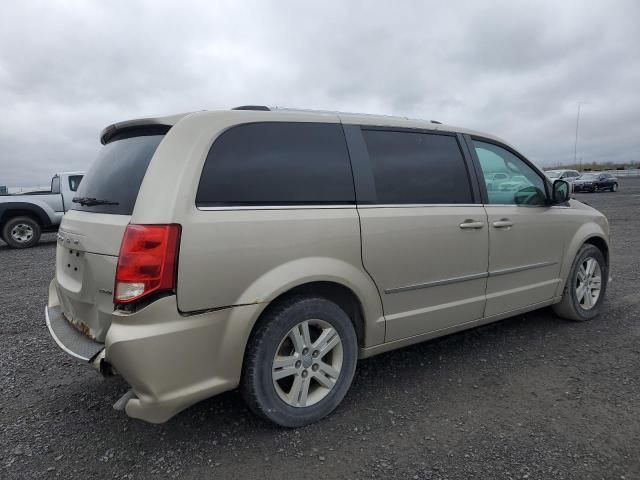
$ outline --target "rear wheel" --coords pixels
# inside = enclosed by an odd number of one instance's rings
[[[561,317],[571,320],[580,321],[590,320],[599,314],[606,291],[608,276],[608,268],[603,254],[598,248],[590,244],[585,244],[580,249],[574,260],[566,283],[561,302],[553,306],[555,313]]]
[[[357,340],[353,325],[347,314],[336,304],[323,298],[295,297],[278,306],[266,314],[247,345],[241,387],[242,395],[253,412],[270,421],[284,427],[298,427],[312,423],[331,413],[343,399],[352,382],[357,360]]]
[[[38,222],[29,217],[20,216],[9,219],[5,224],[2,230],[2,236],[5,242],[12,248],[28,248],[33,246],[39,241],[41,234],[41,229]]]
[[[611,186],[610,191],[612,192],[616,192],[618,189],[618,185],[619,184],[615,183]]]

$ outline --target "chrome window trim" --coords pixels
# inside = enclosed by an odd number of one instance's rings
[[[197,210],[204,211],[225,211],[248,210],[302,210],[331,209],[356,209],[356,204],[332,205],[313,204],[315,205],[266,205],[244,206],[236,206],[202,207],[196,206]]]
[[[470,204],[347,204],[325,205],[320,204],[300,205],[266,205],[244,206],[218,206],[212,207],[196,206],[197,209],[203,211],[218,211],[241,210],[274,210],[325,209],[351,209],[356,208],[360,209],[383,208],[410,208],[433,207],[483,207],[483,204],[474,203]]]
[[[358,209],[386,208],[411,208],[434,207],[481,207],[484,205],[477,203],[472,203],[468,204],[357,204]]]
[[[530,208],[541,208],[558,207],[558,205],[529,205],[507,204],[492,204],[468,203],[466,204],[344,204],[326,205],[320,204],[298,205],[259,205],[237,206],[218,206],[212,207],[200,206],[196,206],[197,210],[204,211],[256,210],[289,210],[312,209],[351,209],[355,208],[362,209],[387,208],[422,208],[427,207],[431,208],[436,207],[501,207],[512,206]],[[562,207],[566,209],[571,207]]]
[[[384,289],[384,294],[390,294],[421,289],[473,280],[478,279],[498,276],[554,265],[558,263],[557,261],[549,261],[547,262],[543,262],[515,267],[474,274],[467,275],[428,282],[392,288]]]

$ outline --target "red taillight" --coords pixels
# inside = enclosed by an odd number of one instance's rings
[[[181,229],[180,225],[175,224],[167,225],[135,225],[129,224],[125,231],[120,250],[116,272],[116,277],[114,293],[114,303],[119,304],[126,304],[140,299],[152,293],[175,290],[178,251],[179,247]]]

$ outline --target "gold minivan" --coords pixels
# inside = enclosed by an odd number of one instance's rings
[[[102,150],[83,180],[58,233],[55,277],[50,286],[45,322],[61,349],[107,374],[120,374],[131,388],[114,406],[132,417],[162,423],[193,403],[239,386],[253,412],[281,426],[294,427],[311,423],[334,411],[349,389],[358,359],[550,305],[560,317],[581,321],[595,317],[601,308],[609,274],[608,222],[601,212],[570,198],[570,186],[560,179],[552,183],[543,172],[506,143],[494,136],[432,122],[390,117],[248,106],[226,111],[201,112],[115,123],[101,133]]]

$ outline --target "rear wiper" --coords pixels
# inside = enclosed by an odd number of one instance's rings
[[[102,199],[98,199],[91,197],[74,197],[72,200],[73,203],[78,203],[83,206],[111,205],[118,205],[118,202],[114,202],[107,200]]]

